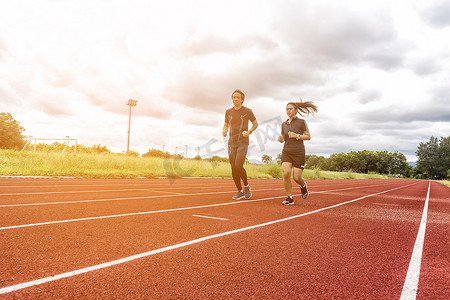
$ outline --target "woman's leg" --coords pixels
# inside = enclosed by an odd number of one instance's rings
[[[305,182],[303,176],[302,178],[303,169],[299,168],[293,167],[293,177],[294,181],[302,187],[303,187]]]
[[[284,162],[282,163],[283,179],[285,191],[287,196],[292,196],[292,184],[291,179],[292,167],[292,163],[290,162]]]
[[[303,177],[302,178],[303,169],[294,167],[294,172],[293,170],[294,176],[294,181],[301,186],[300,187],[300,188],[303,200],[304,198],[305,200],[308,196],[309,195],[306,183]]]

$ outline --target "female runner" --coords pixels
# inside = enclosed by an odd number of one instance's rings
[[[305,199],[308,197],[308,192],[307,185],[302,175],[305,165],[305,149],[303,141],[311,139],[311,135],[305,120],[298,118],[297,113],[301,116],[304,113],[309,114],[313,112],[317,112],[317,107],[310,101],[302,102],[289,102],[286,107],[286,111],[288,118],[282,125],[281,135],[278,137],[278,141],[284,144],[281,157],[284,185],[287,197],[282,203],[284,205],[293,205],[291,174],[293,173],[293,179],[300,187],[302,198]]]

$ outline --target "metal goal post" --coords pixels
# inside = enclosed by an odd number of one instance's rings
[[[30,135],[26,143],[22,149],[21,152],[23,152],[29,144],[34,144],[34,152],[36,152],[36,147],[37,141],[65,141],[65,146],[61,153],[64,153],[66,149],[69,145],[71,141],[74,141],[74,155],[76,155],[77,147],[77,139],[71,138],[68,136],[65,138],[38,138],[31,136]],[[31,142],[34,141],[34,143]]]

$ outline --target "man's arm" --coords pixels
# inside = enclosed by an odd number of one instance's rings
[[[227,136],[229,124],[225,122],[223,127],[223,131],[222,133],[225,138]]]
[[[248,137],[251,133],[255,131],[258,126],[258,123],[256,119],[252,122],[252,126],[250,130],[248,131],[243,131],[242,134],[244,137]]]

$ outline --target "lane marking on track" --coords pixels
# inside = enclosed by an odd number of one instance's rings
[[[157,196],[148,196],[136,197],[116,198],[102,199],[82,200],[68,201],[56,202],[34,203],[14,204],[10,204],[0,205],[0,207],[9,207],[26,206],[45,205],[68,204],[84,203],[97,202],[119,201],[130,200],[138,200],[149,199],[162,198],[182,196],[193,196],[206,195],[225,194],[235,192],[235,190],[230,191],[214,192],[203,193],[185,194],[176,194]],[[265,189],[257,191],[264,191],[275,190],[277,189]]]
[[[132,200],[139,200],[161,198],[182,196],[174,194],[176,195],[152,196],[131,197],[119,198],[95,199],[82,200],[66,201],[52,202],[28,203],[10,204],[6,204],[0,205],[0,208],[5,207],[35,206],[42,205],[48,205],[71,204],[85,203],[98,202],[119,201]],[[329,190],[314,192],[310,192],[310,194],[324,193],[331,192],[348,190],[364,188],[369,187],[379,187],[389,185],[393,183],[386,183],[388,184],[376,185],[377,186],[372,185],[352,187],[345,188],[333,190]],[[214,195],[215,194],[223,194],[235,192],[235,190],[230,191],[202,193],[184,194],[184,196]],[[284,187],[279,188],[261,189],[252,191],[256,192],[265,191],[284,190]]]
[[[57,188],[67,186],[91,187],[108,186],[113,186],[115,187],[124,185],[64,185],[42,186],[0,186],[0,187],[13,188]],[[66,194],[77,193],[81,191],[60,191],[58,192],[38,192],[16,193],[10,193],[4,194],[0,193],[0,197],[3,196],[28,195],[51,194]],[[150,190],[153,186],[148,187],[148,185],[142,184],[130,184],[126,187],[133,186],[144,185],[144,188],[127,189],[111,190],[104,190],[82,191],[86,193],[118,191],[141,190]],[[181,189],[184,190],[192,188],[213,189],[217,186],[208,186],[202,185],[197,185],[199,186],[188,185],[184,187],[161,187],[161,185],[157,185],[153,188],[166,188],[172,190],[177,190]],[[343,183],[338,183],[330,185],[310,186],[310,188],[335,186],[339,185],[337,186],[348,185]],[[253,184],[252,187],[268,187],[268,184]],[[274,183],[277,184],[271,188],[283,188],[282,184]],[[393,182],[384,184],[385,185],[393,184]],[[235,187],[230,185],[230,189]]]
[[[61,194],[88,193],[92,193],[111,192],[130,191],[149,191],[146,189],[137,188],[135,189],[130,189],[110,190],[101,190],[81,191],[74,191],[46,192],[40,192],[20,193],[14,193],[4,194],[0,194],[0,196],[4,196],[21,195],[32,195],[51,194]]]
[[[111,215],[92,217],[79,218],[44,222],[10,226],[0,227],[0,230],[6,230],[22,228],[40,226],[46,225],[66,223],[82,221],[96,220],[112,218],[143,215],[161,213],[179,211],[206,208],[222,206],[255,202],[270,200],[286,197],[284,196],[279,196],[250,200],[241,200],[237,201],[195,206],[178,208],[166,209],[155,211],[148,211],[131,213],[127,213]],[[355,188],[346,188],[337,190],[327,191],[314,192],[310,192],[310,194],[315,194],[332,192],[352,189],[361,188],[357,187]],[[297,196],[301,194],[297,194],[292,196]],[[178,195],[169,195],[172,196],[180,196]],[[162,196],[167,198],[169,196]],[[210,192],[205,194],[211,194]],[[412,185],[418,183],[413,183]]]
[[[312,211],[284,218],[259,224],[246,227],[199,238],[189,241],[153,250],[104,263],[88,267],[43,278],[6,287],[0,289],[0,294],[8,293],[30,287],[35,286],[54,281],[75,276],[93,271],[102,269],[121,264],[160,253],[180,248],[213,239],[233,234],[267,226],[291,220],[310,215],[334,208],[355,202],[367,198],[403,188],[413,185],[412,183],[408,185],[402,186],[390,189],[361,197]]]
[[[99,199],[81,200],[70,201],[50,202],[31,203],[11,204],[6,204],[0,205],[0,209],[2,207],[27,206],[40,205],[68,204],[79,203],[98,202],[113,201],[132,200],[160,198],[178,196],[182,196],[180,195],[187,196],[207,195],[218,194],[222,194],[235,192],[235,190],[229,191],[218,191],[203,193],[194,193],[192,194],[184,193],[166,192],[172,195],[154,196],[144,196],[136,197],[114,198]],[[275,188],[259,190],[257,191],[265,191],[282,189],[281,187],[274,189]],[[140,189],[138,190],[152,191],[154,190]],[[163,193],[163,191],[160,192]]]
[[[72,187],[118,187],[143,186],[143,188],[161,188],[161,181],[154,181],[147,183],[132,183],[123,184],[125,183],[97,184],[66,184],[44,185],[0,185],[0,188],[49,188]],[[183,183],[177,184],[177,187],[173,187],[172,185],[165,185],[164,188],[175,189],[198,188],[216,188],[213,186],[206,186],[201,182],[196,184],[190,183]],[[229,182],[225,179],[219,180],[221,181],[207,182],[210,184],[214,184],[216,183],[222,185],[225,183],[229,183],[230,187],[235,186],[232,182],[230,177]],[[270,181],[262,183],[261,181],[253,181],[252,187],[255,186],[267,186],[267,183],[278,184],[278,181],[270,182]],[[344,182],[324,185],[320,186],[329,186],[344,185],[349,184]],[[44,181],[47,183],[49,181]],[[281,185],[282,183],[280,179]]]
[[[172,195],[172,194],[179,195],[188,195],[185,193],[181,193],[166,191],[153,190],[147,189],[141,189],[143,190],[156,193],[160,193]]]
[[[416,296],[418,287],[420,271],[424,240],[426,228],[428,207],[431,182],[429,182],[428,190],[424,206],[421,220],[418,232],[414,246],[411,259],[402,291],[400,299],[403,300],[416,299]]]
[[[200,215],[193,215],[191,216],[202,218],[214,219],[219,220],[223,220],[227,221],[230,219],[223,218],[215,217]]]
[[[87,193],[106,192],[129,191],[137,190],[152,191],[152,189],[142,187],[142,188],[127,189],[109,190],[100,190],[78,191],[63,191],[35,192],[31,192],[9,193],[0,193],[0,196],[29,195],[52,194],[69,194],[82,192]],[[175,188],[171,187],[167,187],[155,186],[155,188],[166,188],[172,190],[181,190],[179,189],[185,190],[191,188],[190,186],[186,187],[179,187]],[[205,186],[192,186],[192,188],[211,189],[213,189],[217,187],[215,186],[209,186],[211,187]],[[267,187],[267,185],[254,185],[254,187],[257,187],[262,186]],[[51,188],[57,188],[61,186],[56,185],[54,186],[51,186]],[[35,188],[42,188],[44,187],[35,186],[37,187],[32,187]],[[17,187],[20,188],[24,188],[22,187]],[[232,186],[229,187],[232,188]]]

